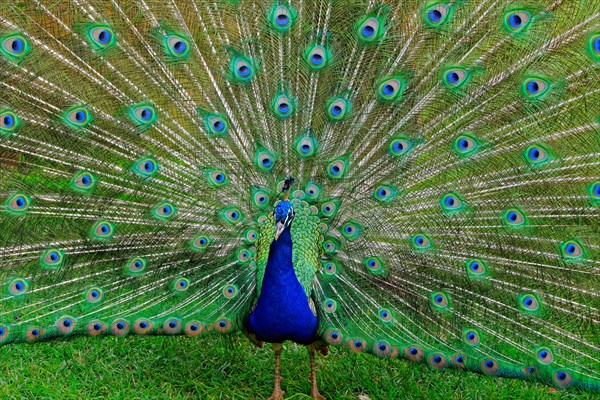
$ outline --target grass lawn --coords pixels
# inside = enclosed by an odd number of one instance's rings
[[[242,335],[231,335],[209,335],[194,339],[182,336],[172,337],[145,337],[133,336],[125,338],[108,337],[101,339],[82,337],[69,340],[34,344],[8,345],[0,348],[0,399],[259,399],[269,397],[272,387],[272,351],[268,345],[263,349],[254,348]],[[360,394],[373,399],[545,399],[598,398],[592,394],[579,391],[557,391],[542,384],[490,377],[453,370],[434,372],[425,365],[411,363],[396,359],[381,359],[368,355],[357,355],[334,349],[327,358],[319,361],[318,375],[321,393],[329,399],[357,399]],[[308,381],[309,369],[308,357],[304,348],[287,343],[282,358],[283,387],[286,399],[308,399],[309,385]]]

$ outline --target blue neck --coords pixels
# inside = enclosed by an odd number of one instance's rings
[[[287,227],[277,240],[271,243],[269,255],[261,291],[256,307],[250,316],[248,322],[249,330],[255,333],[258,339],[264,341],[278,343],[289,340],[304,344],[308,344],[314,341],[318,321],[309,306],[308,299],[303,288],[297,279],[292,261],[292,243],[290,227]]]

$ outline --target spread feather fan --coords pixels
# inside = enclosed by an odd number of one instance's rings
[[[276,361],[274,399],[281,398],[279,356],[285,339],[308,345],[311,362],[312,397],[318,398],[313,354],[332,346],[425,363],[434,369],[456,368],[488,375],[537,380],[560,387],[600,390],[600,7],[597,1],[476,0],[376,2],[359,0],[289,1],[72,0],[56,2],[3,2],[0,9],[0,343],[12,345],[74,335],[187,334],[243,330],[254,343],[274,342]]]

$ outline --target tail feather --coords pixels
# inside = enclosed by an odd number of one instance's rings
[[[596,2],[536,4],[494,0],[438,2],[405,1],[384,6],[358,0],[287,3],[146,1],[128,2],[87,0],[49,5],[38,2],[0,5],[0,163],[1,230],[0,276],[5,289],[0,299],[0,343],[31,341],[72,334],[198,334],[206,330],[226,332],[241,328],[256,295],[256,240],[287,175],[297,179],[291,195],[313,205],[324,236],[322,267],[312,285],[323,340],[379,355],[426,362],[434,369],[456,367],[491,375],[538,379],[562,387],[599,388],[600,318],[598,264],[600,88],[598,84],[600,9]]]

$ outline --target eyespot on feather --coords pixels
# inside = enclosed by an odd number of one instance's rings
[[[425,20],[428,25],[434,27],[442,25],[448,19],[450,9],[447,4],[442,3],[438,3],[431,6],[425,9]]]
[[[336,345],[340,344],[343,340],[343,336],[341,332],[339,330],[335,329],[330,329],[325,333],[324,338],[326,342],[332,345]]]
[[[67,335],[71,333],[72,333],[75,328],[77,323],[76,319],[70,316],[62,316],[56,323],[58,330],[61,334]]]
[[[21,124],[21,120],[13,111],[6,109],[0,111],[0,137],[6,137],[10,136]]]
[[[424,352],[422,348],[420,346],[416,345],[410,345],[412,346],[407,346],[403,351],[404,355],[407,359],[411,361],[418,362],[422,360],[424,356]]]
[[[54,248],[50,248],[42,252],[40,259],[40,265],[42,268],[57,269],[63,265],[64,261],[64,252],[58,249]]]
[[[28,211],[31,205],[31,198],[24,194],[16,194],[11,196],[7,199],[5,203],[5,207],[6,211],[12,214],[17,215],[21,215]]]
[[[93,336],[98,336],[106,332],[107,328],[108,328],[106,324],[101,321],[97,320],[93,320],[88,323],[87,327],[87,331],[88,335]]]
[[[125,319],[116,319],[111,325],[111,333],[116,336],[124,336],[128,334],[129,333],[130,325]]]
[[[222,292],[223,296],[228,299],[231,299],[237,296],[238,292],[238,287],[235,285],[230,284],[223,287]]]
[[[233,326],[230,320],[226,318],[220,318],[220,319],[216,321],[213,325],[213,329],[220,333],[225,333],[229,332],[232,328]]]
[[[21,60],[29,53],[31,49],[28,41],[20,34],[13,34],[11,35],[6,35],[0,39],[0,47],[2,54],[3,54],[10,59],[17,61]]]
[[[85,33],[88,41],[96,51],[103,51],[111,47],[116,44],[116,37],[112,28],[106,25],[96,24],[92,24],[87,27]]]
[[[154,329],[154,323],[151,321],[145,318],[139,318],[134,322],[133,327],[134,331],[136,334],[145,335],[151,333]]]
[[[184,332],[187,336],[192,337],[197,337],[202,334],[205,330],[205,328],[204,324],[198,321],[194,320],[187,322],[184,329]]]
[[[182,323],[179,319],[175,318],[167,318],[169,319],[165,320],[162,326],[162,329],[166,334],[171,335],[180,334],[182,330]]]
[[[438,369],[442,369],[446,367],[447,365],[447,361],[446,356],[441,353],[437,352],[434,352],[427,357],[427,363],[431,368]]]
[[[97,287],[92,287],[86,291],[85,296],[86,301],[90,304],[97,304],[101,302],[103,298],[103,290]]]
[[[500,366],[499,362],[492,358],[486,358],[481,361],[480,365],[482,372],[486,375],[496,375],[500,368]]]

